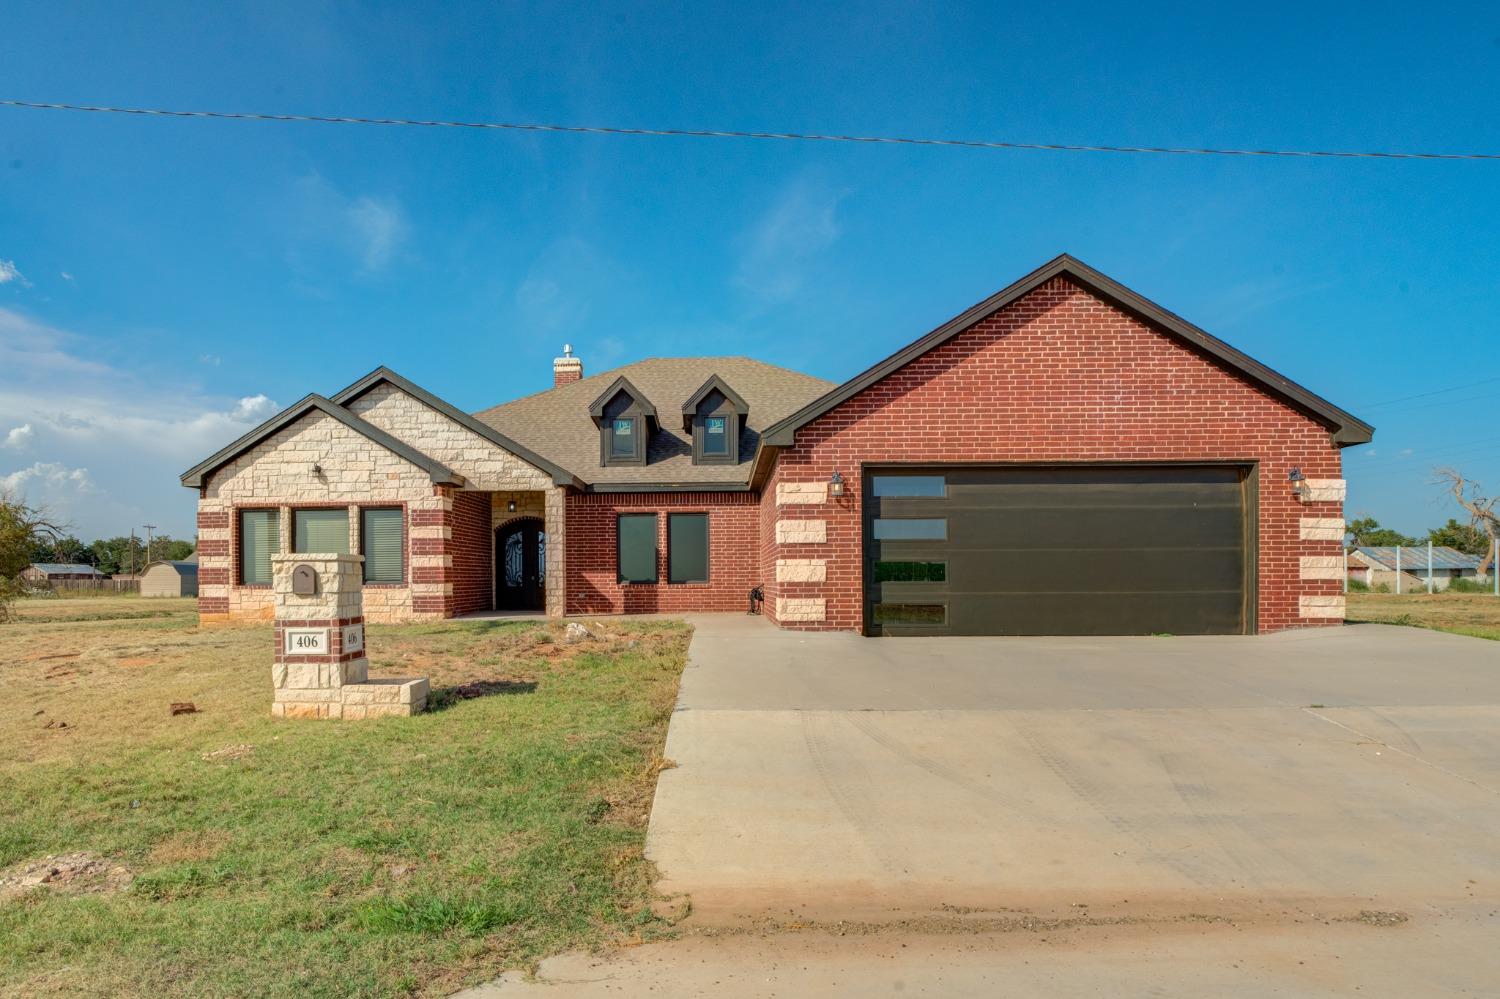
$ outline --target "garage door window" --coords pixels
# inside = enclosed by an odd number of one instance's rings
[[[940,498],[946,495],[945,477],[940,475],[913,475],[907,476],[875,475],[872,482],[872,494],[877,497],[911,497]]]
[[[941,625],[946,623],[946,605],[937,604],[881,603],[874,605],[874,617],[877,624]]]
[[[944,540],[947,536],[947,519],[900,519],[878,518],[873,521],[873,537],[878,540]]]
[[[947,577],[947,562],[879,561],[874,568],[877,582],[945,582]]]

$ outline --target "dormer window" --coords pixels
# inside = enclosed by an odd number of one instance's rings
[[[652,434],[656,427],[656,410],[649,400],[625,378],[621,376],[590,406],[590,415],[601,432],[600,459],[602,466],[645,465],[648,461],[648,451]]]
[[[714,375],[683,405],[683,429],[692,435],[694,465],[737,464],[739,459],[739,440],[749,410],[743,399],[718,376]]]

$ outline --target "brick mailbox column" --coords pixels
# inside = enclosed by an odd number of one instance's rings
[[[414,715],[425,708],[429,685],[427,679],[369,679],[364,640],[362,556],[335,554],[285,554],[273,556],[274,624],[275,658],[272,675],[274,692],[272,716],[291,718],[358,718]]]

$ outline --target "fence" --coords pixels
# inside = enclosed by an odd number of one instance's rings
[[[139,593],[141,580],[137,577],[125,579],[99,579],[89,578],[52,580],[40,587],[58,592],[87,591],[114,592],[118,594],[131,593]]]
[[[1451,580],[1445,580],[1444,586],[1437,586],[1434,571],[1434,546],[1430,541],[1424,549],[1420,547],[1404,556],[1405,546],[1395,546],[1395,567],[1382,569],[1394,576],[1395,594],[1403,594],[1403,577],[1408,579],[1406,593],[1422,590],[1429,594],[1447,588]],[[1491,543],[1489,578],[1492,594],[1500,598],[1500,538]],[[1343,554],[1344,560],[1344,590],[1348,593],[1350,576],[1349,548],[1346,544]],[[1383,567],[1375,566],[1373,572],[1380,572]]]

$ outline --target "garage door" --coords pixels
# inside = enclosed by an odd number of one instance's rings
[[[1245,466],[1089,466],[905,467],[864,470],[865,623],[867,633],[889,635],[1091,635],[1244,633],[1249,630],[1252,559],[1248,512],[1253,486]]]

